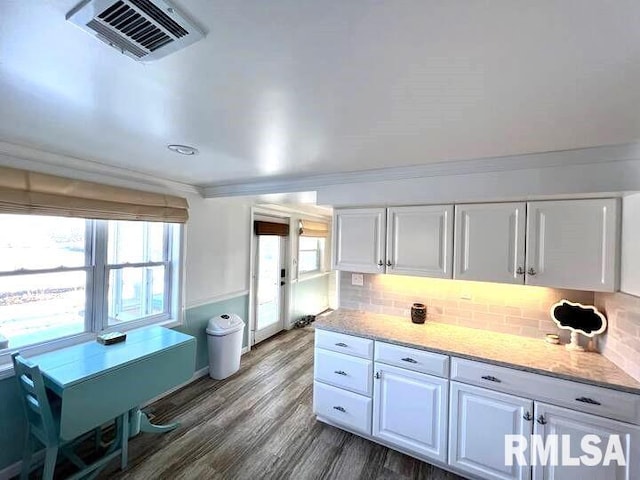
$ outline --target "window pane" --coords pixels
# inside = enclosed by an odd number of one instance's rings
[[[21,269],[43,269],[56,268],[61,266],[76,267],[85,265],[85,229],[86,223],[84,219],[58,217],[0,214],[0,271],[13,271]]]
[[[304,251],[299,253],[299,271],[301,273],[310,271],[319,270],[318,260],[318,256],[317,251]]]
[[[302,250],[314,250],[318,248],[318,241],[319,239],[315,237],[310,237],[300,236],[299,239],[299,249]]]
[[[108,260],[109,264],[139,263],[161,261],[164,259],[164,228],[165,224],[157,222],[113,221],[108,221]]]
[[[155,267],[145,267],[114,269],[110,271],[109,278],[108,302],[109,308],[109,326],[126,322],[164,313],[166,309],[165,300],[165,267],[160,265]]]
[[[0,334],[9,340],[8,348],[20,347],[79,333],[85,331],[86,275],[84,271],[74,272],[22,275],[0,277]]]

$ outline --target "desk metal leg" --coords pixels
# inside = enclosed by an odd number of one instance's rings
[[[176,429],[180,424],[177,422],[165,425],[160,425],[152,424],[146,414],[139,409],[135,409],[131,411],[131,436],[135,435],[139,432],[154,433],[164,433]]]
[[[128,450],[129,428],[129,411],[122,415],[122,419],[121,444],[121,469],[124,470],[127,468],[128,460]]]

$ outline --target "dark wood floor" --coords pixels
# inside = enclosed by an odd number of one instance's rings
[[[122,473],[114,462],[100,475],[101,479],[373,479],[422,479],[455,480],[459,477],[336,428],[317,422],[312,412],[313,330],[309,327],[283,333],[259,345],[243,357],[241,371],[225,381],[215,381],[205,377],[162,399],[151,406],[156,424],[178,420],[182,426],[164,435],[142,434],[130,441],[130,461],[128,470]]]

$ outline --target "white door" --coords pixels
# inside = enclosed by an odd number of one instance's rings
[[[455,382],[451,382],[450,426],[449,435],[449,464],[460,470],[487,480],[525,480],[531,477],[531,468],[514,464],[509,466],[505,460],[505,435],[525,435],[528,439],[532,431],[533,411],[533,402],[527,399]]]
[[[274,235],[257,235],[256,289],[255,320],[254,343],[257,343],[283,330],[284,326],[284,287],[286,283],[286,276],[285,247],[286,237]]]
[[[352,209],[338,210],[334,211],[333,258],[333,268],[338,270],[367,273],[384,273],[385,250],[384,241],[385,223],[386,217],[384,208],[369,208],[365,209]]]
[[[598,291],[614,291],[617,286],[617,262],[619,199],[589,199],[558,201],[532,202],[528,203],[527,224],[526,284],[552,287]]]
[[[397,207],[388,208],[387,229],[387,239],[386,272],[390,273],[443,278],[452,278],[453,211],[453,205],[437,206]]]
[[[381,439],[393,445],[412,451],[422,458],[446,462],[448,389],[448,380],[387,365],[375,363],[373,430],[373,436]]]
[[[551,465],[544,466],[534,465],[533,474],[535,480],[636,480],[640,478],[640,427],[631,425],[597,416],[536,402],[535,423],[534,433],[543,436],[544,440],[548,441],[549,435],[570,435],[568,444],[570,452],[562,452],[563,443],[560,436],[558,441],[560,448],[558,463],[562,463],[563,456],[569,453],[571,458],[578,458],[586,453],[582,451],[581,443],[584,436],[588,434],[598,436],[602,442],[597,445],[604,455],[611,435],[619,435],[620,441],[626,466],[622,466],[616,461],[610,461],[608,465],[603,465],[603,461],[591,466],[581,464],[573,466]]]
[[[455,205],[454,274],[454,278],[464,280],[499,282],[504,283],[523,284],[525,279],[525,243],[526,221],[526,203],[494,203],[484,204]]]

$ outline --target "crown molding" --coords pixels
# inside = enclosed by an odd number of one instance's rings
[[[292,176],[266,180],[256,180],[230,184],[215,184],[201,187],[205,198],[283,193],[314,190],[329,185],[375,182],[429,177],[461,175],[529,169],[551,168],[555,167],[634,160],[640,159],[640,142],[627,144],[603,146],[547,152],[442,162],[405,167],[396,167],[308,176]]]
[[[176,181],[143,173],[130,169],[112,166],[97,162],[54,153],[30,147],[0,141],[0,165],[17,168],[26,169],[48,174],[61,176],[141,190],[145,190],[163,193],[178,193],[202,196],[202,192],[199,187]]]

